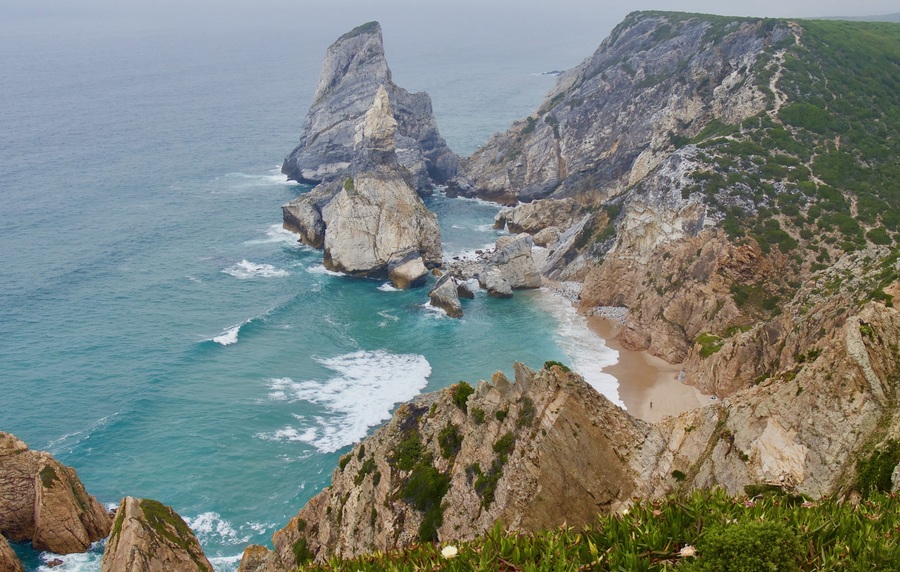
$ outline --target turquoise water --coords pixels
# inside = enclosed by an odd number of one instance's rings
[[[590,367],[613,360],[599,341],[586,342],[583,329],[565,305],[538,292],[517,293],[513,300],[490,300],[481,293],[464,305],[465,319],[455,321],[425,306],[428,290],[395,291],[379,281],[344,278],[324,271],[320,253],[303,247],[280,227],[280,205],[309,189],[286,181],[278,172],[279,160],[294,146],[327,41],[265,30],[180,32],[59,29],[50,33],[17,29],[0,36],[4,137],[0,139],[0,221],[0,292],[0,427],[77,469],[89,492],[111,505],[125,495],[152,497],[173,506],[193,527],[218,571],[234,570],[244,545],[263,542],[327,482],[340,454],[389,416],[396,403],[463,379],[475,382],[519,360],[536,367],[549,358]],[[484,58],[477,69],[503,68],[494,92],[483,86],[476,106],[437,118],[452,147],[464,153],[537,105],[554,79]],[[451,256],[495,242],[494,204],[435,196],[426,202],[440,217],[446,254]],[[68,556],[59,572],[98,570],[101,544],[91,554]],[[17,546],[30,571],[54,557]],[[459,90],[446,66],[437,85]],[[298,54],[286,73],[285,53]]]

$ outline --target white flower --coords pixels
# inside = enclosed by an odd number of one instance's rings
[[[628,515],[629,513],[629,509],[627,508],[625,508],[622,512],[623,515]]]
[[[679,556],[683,558],[696,556],[697,552],[693,546],[689,545],[685,545],[679,552]]]
[[[448,545],[441,550],[441,554],[444,558],[449,559],[457,556],[458,552],[458,548],[452,545]]]

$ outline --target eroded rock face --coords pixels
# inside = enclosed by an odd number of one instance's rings
[[[495,217],[494,227],[498,229],[508,228],[510,233],[526,233],[534,235],[549,227],[564,228],[570,227],[581,214],[581,207],[572,199],[547,199],[501,209]]]
[[[513,296],[512,288],[503,275],[499,268],[492,266],[488,266],[479,273],[477,277],[480,287],[486,290],[489,296],[499,298],[508,298]]]
[[[9,544],[5,537],[0,536],[0,570],[7,572],[24,572],[24,567]]]
[[[31,451],[25,443],[8,433],[0,433],[0,534],[16,542],[31,541],[35,549],[65,554],[83,552],[95,541],[105,537],[109,534],[111,519],[108,513],[98,501],[87,493],[74,470],[61,464],[47,453]]]
[[[713,118],[733,125],[764,110],[767,100],[748,72],[767,46],[791,35],[786,25],[767,29],[762,21],[737,21],[717,42],[709,42],[706,33],[712,24],[703,18],[672,18],[660,13],[633,13],[619,26],[591,57],[563,75],[540,108],[526,120],[515,123],[506,133],[493,137],[469,159],[455,186],[458,192],[508,204],[548,197],[573,197],[583,203],[597,202],[619,194],[648,174],[676,149],[672,138],[696,136]]]
[[[101,572],[213,572],[213,568],[193,533],[180,516],[171,508],[153,500],[127,497],[121,501],[101,563]]]
[[[433,115],[429,96],[424,93],[412,94],[394,84],[385,58],[381,26],[376,22],[370,22],[345,34],[329,47],[326,53],[313,103],[307,114],[300,143],[285,160],[281,171],[293,179],[314,184],[324,181],[343,180],[350,172],[351,166],[358,163],[365,153],[360,143],[364,118],[379,88],[384,86],[389,95],[397,127],[396,134],[392,136],[398,149],[400,163],[412,173],[415,187],[420,190],[430,188],[433,182],[442,183],[455,175],[458,159],[449,149],[440,135]]]
[[[514,289],[522,289],[539,288],[541,284],[541,276],[535,263],[532,254],[534,242],[530,235],[523,233],[515,236],[502,236],[497,240],[495,251],[490,257],[488,265],[499,269],[505,281]]]
[[[400,289],[423,283],[428,268],[438,267],[441,262],[440,231],[436,215],[427,209],[411,185],[406,170],[398,164],[393,143],[398,123],[393,117],[387,89],[380,87],[364,120],[362,145],[366,151],[346,179],[322,184],[309,193],[294,200],[283,207],[285,228],[299,233],[303,243],[324,250],[324,263],[327,268],[357,276],[388,278]]]

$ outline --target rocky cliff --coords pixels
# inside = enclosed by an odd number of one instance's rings
[[[379,88],[385,86],[392,104],[394,117],[397,122],[396,143],[400,163],[412,173],[414,186],[420,190],[429,189],[433,183],[443,183],[456,174],[458,159],[449,149],[440,135],[433,115],[429,96],[425,93],[412,94],[394,84],[385,57],[381,26],[376,22],[369,22],[343,35],[327,49],[313,103],[306,116],[300,142],[284,161],[281,171],[294,180],[316,184],[323,181],[344,180],[350,169],[366,153],[361,144],[361,131],[365,116]]]
[[[213,568],[204,554],[194,534],[180,516],[172,509],[154,500],[126,497],[120,503],[101,563],[101,572],[213,572]]]
[[[387,89],[379,87],[362,122],[361,145],[365,151],[348,170],[347,179],[322,184],[283,207],[285,227],[299,233],[305,243],[324,250],[324,263],[327,268],[357,276],[387,277],[400,289],[422,282],[429,268],[441,265],[440,229],[435,214],[428,210],[413,188],[406,169],[398,163],[394,136],[399,126],[392,113]]]
[[[665,13],[634,13],[618,26],[589,59],[560,77],[558,84],[536,112],[490,140],[470,158],[456,184],[463,192],[502,202],[528,201],[548,197],[576,197],[581,201],[598,201],[617,195],[655,168],[669,154],[680,139],[693,137],[712,121],[736,124],[766,109],[766,97],[748,72],[762,56],[765,48],[792,36],[788,25],[773,21],[732,19]]]
[[[0,534],[15,542],[31,541],[35,549],[65,554],[85,551],[91,543],[107,536],[111,526],[111,517],[99,502],[87,493],[74,470],[61,464],[47,453],[31,451],[25,443],[10,434],[0,432]]]
[[[273,539],[274,551],[250,548],[244,570],[274,571],[291,569],[304,562],[387,550],[421,541],[469,539],[487,532],[498,520],[511,530],[527,532],[564,524],[576,526],[592,522],[597,513],[625,508],[633,497],[654,498],[698,488],[724,487],[731,494],[741,494],[747,485],[765,484],[814,496],[848,492],[855,482],[855,460],[871,454],[880,445],[900,436],[896,396],[900,380],[900,311],[870,302],[858,314],[848,318],[827,343],[788,376],[773,377],[724,401],[649,425],[631,417],[562,366],[550,363],[537,373],[517,363],[515,383],[498,374],[473,388],[463,382],[435,394],[423,395],[400,407],[390,422],[346,454],[333,474],[331,486],[312,499]]]

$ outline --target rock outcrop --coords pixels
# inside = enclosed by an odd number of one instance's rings
[[[692,18],[686,15],[644,12],[632,14],[618,26],[591,57],[562,76],[541,107],[524,121],[517,122],[505,133],[497,135],[476,151],[455,183],[456,192],[510,204],[547,197],[571,197],[583,204],[597,203],[620,193],[644,177],[674,150],[675,142],[695,136],[713,119],[733,125],[766,109],[766,96],[747,72],[761,56],[765,47],[791,36],[787,25],[771,26],[766,20],[735,20],[727,26],[702,17]]]
[[[350,170],[351,175],[342,181],[323,183],[311,192],[292,201],[283,207],[285,227],[300,234],[302,241],[311,246],[324,249],[324,263],[327,268],[356,276],[389,278],[399,289],[422,283],[429,269],[441,264],[440,230],[436,215],[427,209],[410,184],[407,171],[397,163],[394,140],[397,123],[392,114],[388,91],[382,86],[376,94],[363,123],[362,142],[366,152]]]
[[[91,543],[107,536],[111,525],[111,517],[101,504],[86,492],[74,469],[64,466],[47,453],[31,451],[25,443],[10,434],[0,432],[0,534],[15,542],[31,541],[35,549],[52,551],[61,554],[84,552]]]
[[[7,572],[24,572],[24,567],[9,544],[5,537],[0,536],[0,570]]]
[[[292,179],[312,184],[332,180],[343,181],[350,173],[352,165],[357,164],[365,155],[361,140],[362,123],[376,93],[382,86],[387,90],[398,127],[395,138],[400,163],[412,173],[414,186],[419,190],[429,189],[433,183],[443,183],[456,174],[458,159],[449,149],[439,133],[432,111],[430,97],[425,93],[412,94],[394,84],[385,58],[381,26],[376,22],[369,22],[341,36],[326,52],[313,103],[306,117],[300,142],[285,160],[281,170]]]
[[[463,316],[463,312],[459,297],[458,287],[453,277],[449,274],[444,274],[437,282],[429,293],[430,303],[432,306],[443,309],[450,317],[459,318]]]
[[[117,511],[112,530],[101,561],[101,572],[213,572],[213,568],[193,533],[180,516],[171,508],[153,500],[127,497],[122,500]]]

